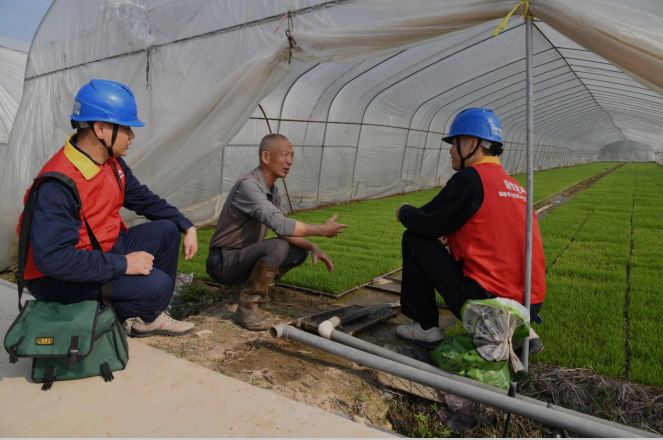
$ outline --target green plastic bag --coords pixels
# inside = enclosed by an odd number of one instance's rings
[[[501,298],[496,299],[468,301],[462,307],[463,326],[470,334],[456,336],[445,339],[431,354],[436,365],[441,369],[491,385],[508,390],[511,380],[508,362],[511,361],[515,372],[522,370],[523,366],[513,349],[513,341],[529,336],[530,322],[529,312],[525,307],[513,300]]]
[[[477,351],[473,343],[473,335],[467,334],[447,338],[431,353],[432,359],[438,367],[446,371],[466,377],[491,385],[507,390],[511,381],[511,377],[508,366],[508,361],[491,361],[483,359]]]

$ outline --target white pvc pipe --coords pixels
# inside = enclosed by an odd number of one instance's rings
[[[341,324],[341,319],[337,316],[333,316],[333,317],[319,324],[318,329],[319,334],[326,339],[330,339],[331,334],[334,329]]]

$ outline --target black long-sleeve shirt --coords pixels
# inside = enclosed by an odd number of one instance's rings
[[[435,238],[445,236],[459,229],[481,208],[484,200],[484,192],[482,182],[478,172],[472,166],[461,170],[452,176],[446,185],[430,202],[419,208],[404,204],[399,213],[399,218],[402,224],[408,229],[419,234]]]

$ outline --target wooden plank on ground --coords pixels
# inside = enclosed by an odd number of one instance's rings
[[[444,397],[444,393],[429,387],[383,372],[378,371],[378,380],[382,385],[420,397],[434,402],[445,403]]]

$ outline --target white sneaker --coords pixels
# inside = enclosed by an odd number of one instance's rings
[[[415,322],[409,325],[401,325],[396,328],[396,336],[406,341],[411,342],[428,349],[434,349],[445,339],[445,335],[443,329],[439,327],[433,327],[427,330],[422,329],[419,323]]]
[[[146,323],[140,318],[134,318],[131,328],[131,336],[138,337],[145,337],[160,334],[165,335],[178,336],[190,333],[194,328],[194,324],[189,322],[175,320],[168,313],[164,311],[152,322]]]
[[[127,336],[131,335],[131,331],[133,324],[135,318],[127,318],[122,324],[123,329],[125,333]]]

